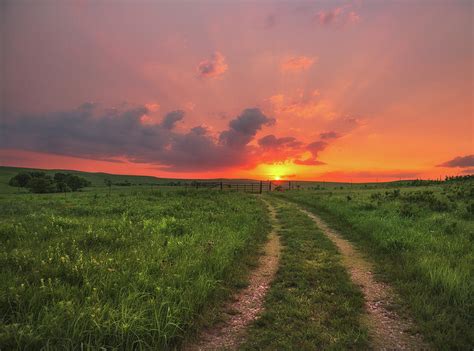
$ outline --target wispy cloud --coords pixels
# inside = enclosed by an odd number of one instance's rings
[[[308,69],[317,61],[317,57],[298,56],[296,57],[292,57],[283,61],[281,64],[281,70],[285,72],[298,72],[303,71]]]
[[[317,12],[314,16],[314,21],[323,26],[341,25],[358,23],[360,20],[359,14],[354,11],[348,11],[351,5],[342,6],[327,10],[321,10]]]

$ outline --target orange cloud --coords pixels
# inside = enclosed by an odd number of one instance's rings
[[[300,72],[309,69],[317,60],[317,58],[313,58],[304,56],[300,56],[296,57],[293,57],[286,60],[281,64],[281,70],[285,72]]]
[[[336,115],[332,105],[328,100],[318,99],[319,95],[313,93],[310,97],[301,94],[295,98],[289,97],[282,94],[273,95],[268,100],[271,104],[274,111],[279,114],[287,114],[296,117],[308,119],[314,117],[321,117],[325,119],[333,119]]]
[[[220,76],[226,72],[229,66],[226,64],[224,55],[219,52],[215,52],[210,59],[201,61],[198,66],[198,72],[200,77],[209,78],[215,78]]]
[[[145,106],[149,112],[157,112],[159,110],[160,106],[158,103],[147,103],[149,104],[145,104]]]

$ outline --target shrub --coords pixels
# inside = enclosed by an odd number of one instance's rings
[[[407,203],[403,203],[400,207],[399,210],[399,214],[401,217],[410,218],[416,218],[419,214],[419,212],[417,208],[411,204]]]

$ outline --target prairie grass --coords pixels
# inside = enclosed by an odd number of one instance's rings
[[[400,294],[400,311],[407,313],[414,318],[427,341],[440,350],[454,349],[463,350],[471,349],[474,345],[474,200],[474,185],[471,180],[466,182],[419,188],[414,188],[365,190],[352,188],[339,191],[293,191],[275,195],[295,202],[320,215],[374,261],[381,278],[391,283]]]
[[[99,189],[83,193],[38,195],[26,194],[3,194],[0,199],[0,349],[96,349],[100,347],[128,349],[171,349],[176,347],[205,320],[206,312],[217,306],[233,287],[245,285],[245,275],[269,229],[265,208],[257,198],[240,193],[205,191],[123,189],[111,193]]]

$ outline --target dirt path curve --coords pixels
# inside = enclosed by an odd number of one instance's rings
[[[344,265],[349,272],[354,283],[360,286],[365,298],[366,308],[367,312],[366,319],[369,329],[369,333],[372,339],[372,347],[376,350],[429,350],[428,345],[423,342],[420,335],[414,335],[409,332],[414,324],[410,321],[402,318],[395,312],[390,309],[394,294],[389,286],[375,280],[372,273],[373,270],[371,264],[354,248],[350,242],[342,238],[338,232],[330,228],[321,218],[314,214],[299,207],[299,209],[313,219],[318,226],[335,244],[338,248],[342,256]]]
[[[266,294],[278,268],[281,248],[279,237],[276,231],[276,212],[273,206],[263,199],[269,210],[273,227],[267,242],[264,247],[264,254],[260,257],[258,267],[250,273],[249,286],[240,291],[233,297],[232,301],[225,306],[223,310],[228,311],[225,317],[225,321],[208,330],[204,330],[199,337],[197,343],[184,347],[184,350],[190,351],[201,350],[236,350],[244,338],[246,328],[251,322],[257,318],[263,307],[264,298]]]

